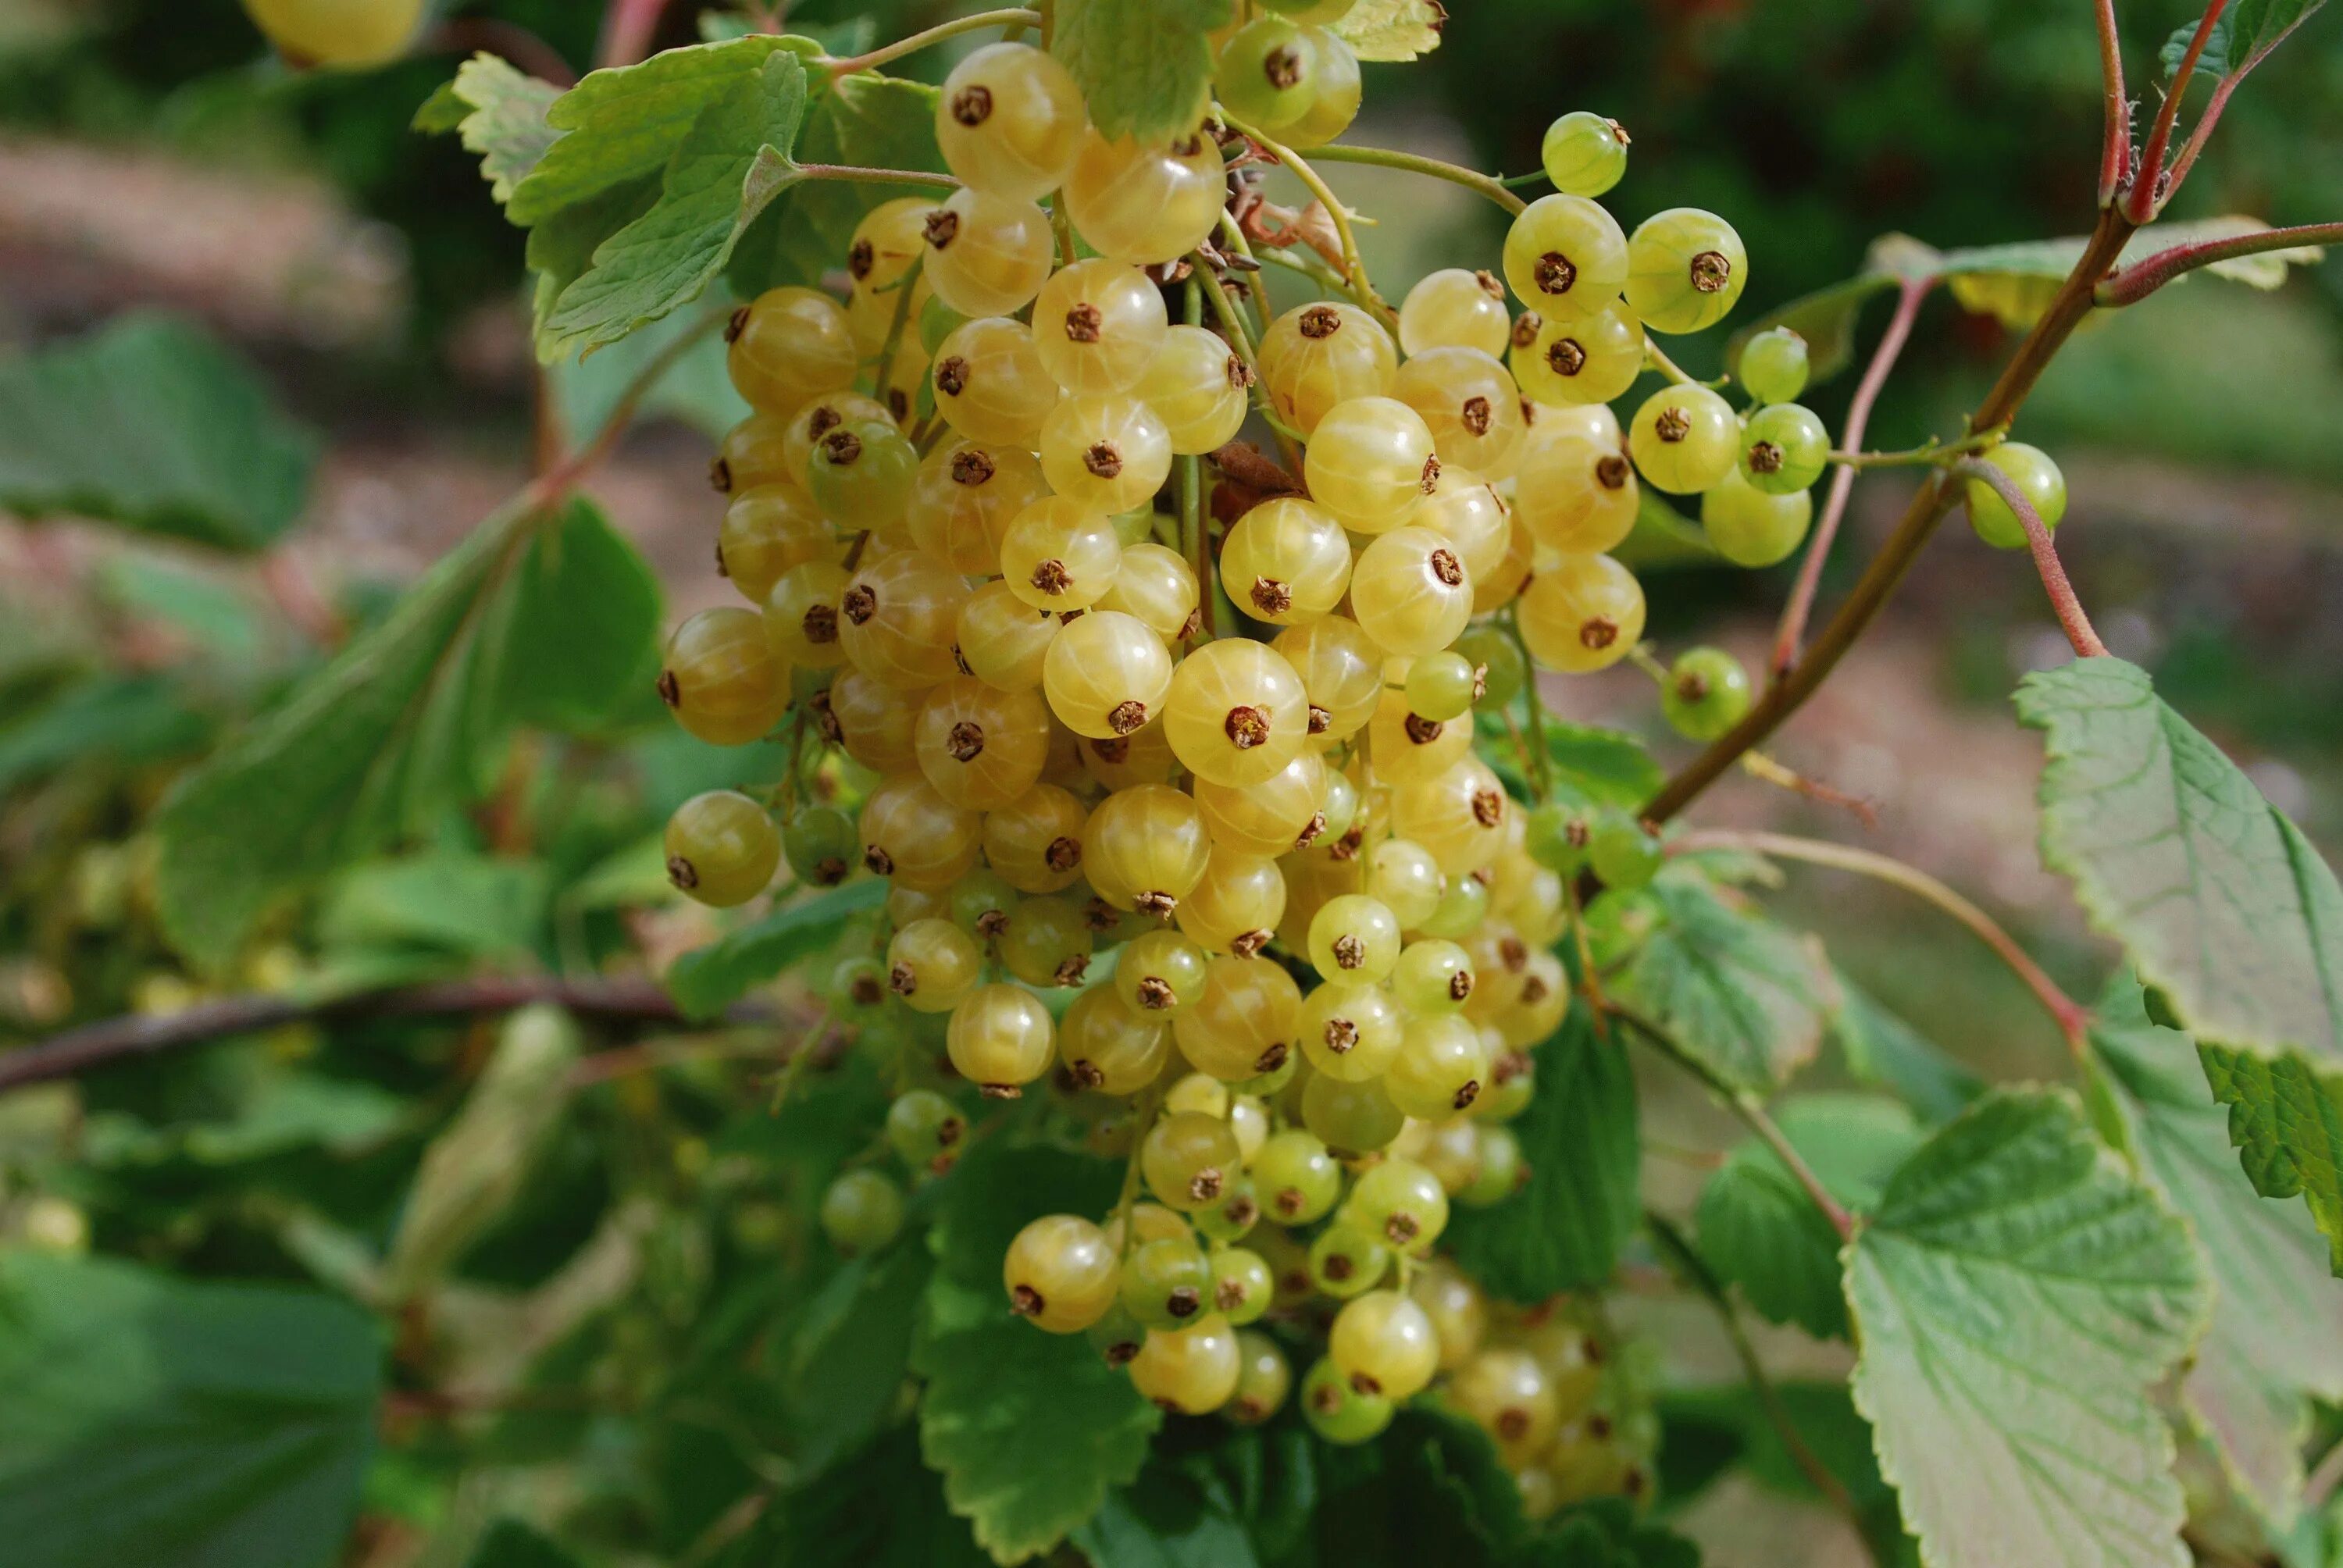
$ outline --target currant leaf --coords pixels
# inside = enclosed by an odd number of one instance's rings
[[[943,165],[934,129],[938,89],[926,84],[864,73],[841,77],[813,96],[799,139],[797,156],[803,162],[910,170],[940,170]],[[856,226],[868,212],[888,201],[920,192],[899,185],[824,180],[800,183],[779,196],[740,240],[728,269],[734,293],[747,299],[784,283],[814,286],[845,256]],[[940,201],[948,187],[940,184],[933,192]]]
[[[2199,1041],[2200,1057],[2216,1100],[2229,1108],[2229,1137],[2256,1191],[2267,1199],[2301,1197],[2330,1246],[2330,1268],[2343,1279],[2343,1070],[2315,1063],[2298,1052],[2268,1057]]]
[[[1230,0],[1062,0],[1056,14],[1052,50],[1082,88],[1093,125],[1105,137],[1168,140],[1194,132],[1210,101],[1213,56],[1208,35],[1230,21]]]
[[[1362,0],[1328,29],[1349,45],[1362,62],[1403,62],[1416,59],[1438,48],[1447,13],[1436,0]]]
[[[2186,1506],[2170,1469],[2174,1447],[2149,1396],[2206,1323],[2210,1294],[2184,1223],[2091,1136],[2077,1104],[2063,1091],[1994,1091],[1929,1140],[1893,1175],[1845,1253],[1845,1298],[1860,1351],[1852,1385],[1855,1406],[1875,1425],[1882,1473],[1898,1491],[1903,1515],[1930,1568],[1993,1568],[2037,1562],[2186,1567],[2190,1556],[2177,1535]]]
[[[689,1020],[704,1020],[717,1016],[752,989],[837,941],[845,917],[880,907],[889,888],[884,879],[871,879],[850,883],[782,908],[710,943],[680,955],[669,968],[664,981],[679,1010]]]
[[[2240,0],[2218,17],[2197,64],[2197,75],[2213,82],[2253,68],[2295,28],[2323,5],[2326,0]],[[2158,53],[2167,83],[2171,79],[2193,41],[2198,24],[2192,22],[2174,31]]]
[[[1726,899],[1690,868],[1670,867],[1648,889],[1662,920],[1621,980],[1620,993],[1730,1088],[1765,1093],[1777,1087],[1818,1050],[1824,1020],[1824,988],[1816,962],[1803,940],[1762,915]]]
[[[1890,1088],[1926,1120],[1937,1123],[1953,1118],[1984,1089],[1983,1081],[1874,998],[1840,970],[1833,971],[1838,1003],[1831,1012],[1831,1030],[1849,1072],[1864,1083]]]
[[[2217,1440],[2233,1476],[2250,1501],[2281,1530],[2289,1528],[2302,1503],[2302,1448],[2309,1434],[2310,1398],[2343,1399],[2343,1295],[2330,1275],[2327,1248],[2311,1219],[2298,1208],[2259,1199],[2237,1166],[2222,1110],[2206,1100],[2203,1072],[2187,1037],[2150,1021],[2137,983],[2119,976],[2095,1013],[2090,1037],[2143,1172],[2189,1221],[2217,1290],[2212,1323],[2181,1392]]]
[[[1527,1109],[1512,1124],[1529,1170],[1529,1182],[1500,1204],[1487,1210],[1457,1209],[1452,1215],[1443,1243],[1486,1290],[1503,1299],[1525,1303],[1542,1302],[1564,1291],[1598,1286],[1610,1279],[1640,1211],[1636,1097],[1633,1074],[1618,1042],[1596,1038],[1584,1010],[1576,1010],[1557,1034],[1535,1048],[1539,1086]]]
[[[481,172],[499,205],[509,202],[515,186],[527,176],[562,134],[548,122],[548,111],[562,95],[558,86],[524,73],[498,56],[482,51],[460,65],[455,77],[437,90],[416,115],[415,129],[430,133],[458,133],[465,149],[481,157]]]

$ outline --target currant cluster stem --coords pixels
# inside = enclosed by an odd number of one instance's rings
[[[1315,149],[1313,155],[1318,160],[1390,167],[1436,177],[1474,191],[1509,213],[1520,214],[1528,204],[1507,188],[1505,182],[1464,166],[1426,156],[1394,150],[1342,144],[1330,144]],[[1545,178],[1542,172],[1532,178]]]
[[[1310,163],[1296,153],[1223,112],[1222,117],[1231,127],[1250,139],[1297,177],[1327,211],[1340,241],[1349,286],[1357,302],[1377,317],[1386,327],[1396,331],[1396,316],[1376,293],[1366,272],[1348,211]]]
[[[856,56],[823,59],[820,63],[833,77],[870,70],[960,34],[997,26],[1021,28],[1041,26],[1044,19],[1039,11],[1016,6],[977,13],[932,26],[891,44]]]
[[[1989,485],[2010,508],[2025,530],[2033,560],[2062,628],[2078,657],[2105,657],[2108,651],[2096,632],[2058,558],[2048,528],[2030,499],[2008,475],[1991,463],[1966,457],[1952,469],[1955,474]]]
[[[1958,496],[1958,487],[1940,473],[1921,487],[1894,532],[1816,640],[1771,683],[1741,722],[1667,782],[1644,808],[1642,816],[1656,824],[1673,819],[1709,787],[1746,751],[1759,745],[1809,699],[1883,609]],[[2120,210],[2104,209],[2083,255],[1969,422],[1979,430],[2007,427],[2051,359],[2091,307],[2096,290],[2136,229]]]

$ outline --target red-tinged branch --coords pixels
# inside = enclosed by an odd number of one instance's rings
[[[2217,25],[2227,7],[2228,0],[2211,0],[2175,71],[2163,103],[2141,152],[2124,211],[2134,225],[2148,223],[2168,199],[2177,182],[2166,183],[2164,167],[2183,99]]]
[[[539,976],[479,979],[367,991],[325,1000],[247,995],[209,1000],[173,1013],[126,1016],[85,1026],[0,1055],[0,1093],[225,1037],[256,1032],[299,1021],[463,1016],[508,1011],[542,1001],[590,1016],[630,1021],[671,1024],[684,1021],[669,993],[649,980],[575,980]],[[742,1003],[726,1012],[726,1024],[771,1025],[780,1015],[761,1004]]]
[[[2238,85],[2271,52],[2288,38],[2318,7],[2313,5],[2305,7],[2296,19],[2265,42],[2219,80],[2180,155],[2174,160],[2167,196],[2180,186],[2197,160]]]
[[[2061,626],[2078,658],[2107,657],[2107,652],[2079,601],[2057,556],[2048,528],[2030,499],[2007,474],[1989,462],[1972,458],[1955,466],[1953,474],[1988,484],[2011,509],[2025,530],[2034,562]]]
[[[2105,122],[2098,195],[2098,205],[2104,208],[2115,200],[2131,166],[2131,114],[2121,55],[2120,37],[2112,0],[2097,0],[2096,9],[2102,65]]]
[[[2102,307],[2121,307],[2135,304],[2186,274],[2227,260],[2298,247],[2343,244],[2343,222],[2267,230],[2177,246],[2149,256],[2110,275],[2096,290],[2093,302]]]
[[[1896,528],[1851,590],[1848,598],[1794,668],[1768,687],[1741,722],[1674,777],[1643,809],[1643,817],[1657,824],[1676,816],[1749,750],[1758,746],[1809,699],[1885,608],[1941,520],[1957,498],[1959,489],[1941,473],[1926,483],[1911,501]],[[2053,357],[2092,307],[2094,292],[2136,229],[2118,209],[2104,210],[2083,256],[1969,421],[1975,430],[2002,427],[2010,422]]]
[[[2028,988],[2077,1054],[2086,1048],[2089,1011],[2069,997],[1988,914],[1952,888],[1916,868],[1877,852],[1826,841],[1766,832],[1694,829],[1680,835],[1669,844],[1672,855],[1708,849],[1730,849],[1816,865],[1870,877],[1922,899],[1963,925],[1984,944]]]
[[[1857,467],[1843,464],[1838,467],[1779,626],[1773,655],[1772,671],[1777,679],[1795,663],[1825,561],[1847,508]],[[1922,302],[1936,279],[1907,280],[1900,289],[1897,306],[1850,403],[1838,444],[1848,452],[1860,452],[1872,410],[1899,355],[1907,342]]]
[[[647,56],[668,0],[614,0],[607,14],[596,57],[597,68],[624,67],[638,63]]]
[[[578,75],[566,59],[539,35],[516,24],[488,17],[466,16],[450,18],[433,28],[421,45],[424,49],[462,54],[486,52],[500,56],[531,75],[565,89],[576,84]]]

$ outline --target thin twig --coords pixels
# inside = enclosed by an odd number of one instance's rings
[[[1862,1520],[1851,1494],[1806,1442],[1759,1359],[1725,1284],[1672,1221],[1654,1211],[1645,1211],[1645,1223],[1671,1271],[1709,1302],[1717,1313],[1754,1394],[1794,1463],[1827,1505],[1843,1515],[1862,1533]]]
[[[1519,623],[1518,603],[1508,607],[1502,621],[1523,661],[1526,723],[1536,769],[1533,780],[1539,800],[1543,801],[1551,794],[1553,762],[1546,740],[1543,699],[1538,684],[1537,664],[1532,658]]]
[[[1702,1082],[1775,1154],[1843,1241],[1852,1239],[1853,1217],[1829,1193],[1815,1172],[1774,1122],[1757,1094],[1727,1082],[1706,1062],[1690,1051],[1653,1021],[1614,1003],[1608,1007],[1610,1014],[1628,1025],[1663,1055]]]
[[[956,189],[963,183],[949,173],[817,163],[799,165],[796,172],[801,177],[812,179],[830,179],[864,183],[930,186]]]
[[[1977,458],[1966,458],[1953,467],[1952,474],[1989,485],[2010,508],[2025,529],[2034,563],[2063,630],[2079,658],[2107,657],[2108,651],[2096,632],[2060,562],[2048,528],[2030,499],[2009,475],[1993,464]]]
[[[1872,800],[1835,788],[1801,773],[1760,750],[1751,750],[1740,759],[1744,771],[1762,781],[1831,807],[1849,811],[1867,829],[1875,830],[1880,823],[1876,806]]]
[[[1223,109],[1222,116],[1232,128],[1252,140],[1274,160],[1288,168],[1327,210],[1340,242],[1350,288],[1357,301],[1383,322],[1387,328],[1396,329],[1396,315],[1375,291],[1365,269],[1349,213],[1322,176],[1301,156],[1238,120],[1227,116]]]
[[[2078,1055],[2087,1048],[2089,1011],[2071,998],[2026,954],[2023,948],[1984,910],[1947,885],[1922,870],[1887,856],[1855,847],[1771,832],[1694,829],[1679,834],[1669,845],[1670,853],[1685,853],[1705,849],[1731,849],[1835,869],[1873,878],[1922,899],[1959,922],[1988,948],[2027,987]]]
[[[1391,167],[1443,179],[1478,193],[1510,213],[1518,214],[1528,205],[1497,179],[1464,166],[1407,152],[1345,144],[1331,144],[1313,149],[1313,156],[1322,161],[1340,162]]]
[[[2104,104],[2103,144],[2097,203],[2103,209],[2113,202],[2129,171],[2132,150],[2130,108],[2121,55],[2120,36],[2112,0],[2097,0],[2096,14],[2101,56]]]
[[[563,88],[574,85],[578,75],[558,51],[538,35],[517,24],[490,17],[463,16],[448,18],[434,27],[418,46],[420,51],[468,54],[485,52],[498,55],[533,76]]]
[[[1038,27],[1043,23],[1040,11],[1014,7],[987,11],[960,17],[909,35],[894,43],[857,56],[828,57],[817,62],[834,77],[871,69],[960,34],[993,26]]]
[[[1855,475],[1853,467],[1842,466],[1834,475],[1822,515],[1814,531],[1777,632],[1771,668],[1777,680],[1796,662],[1825,564],[1847,508]],[[1860,449],[1872,410],[1898,357],[1908,340],[1921,304],[1935,279],[1930,279],[1907,280],[1902,286],[1897,306],[1851,401],[1841,433],[1840,445],[1850,450]]]
[[[1760,745],[1815,693],[1885,608],[1958,497],[1958,488],[1939,473],[1916,492],[1898,525],[1815,641],[1788,671],[1768,687],[1740,722],[1673,777],[1643,809],[1643,817],[1655,823],[1669,820],[1696,799],[1745,753]],[[2136,230],[2118,209],[2104,210],[2081,257],[1969,421],[1976,430],[2007,427],[2049,362],[2092,307],[2092,294]]]
[[[323,999],[252,995],[216,999],[166,1015],[129,1015],[94,1023],[0,1055],[0,1092],[73,1076],[112,1064],[293,1022],[448,1016],[508,1011],[540,1001],[588,1015],[643,1022],[671,1023],[684,1020],[670,995],[650,980],[579,980],[548,976],[492,977],[371,990]],[[768,1005],[742,1002],[727,1010],[722,1021],[731,1024],[773,1024],[782,1016]]]
[[[2260,231],[2225,238],[2179,246],[2157,252],[2112,273],[2095,291],[2094,303],[2104,307],[2120,307],[2134,305],[2183,275],[2219,262],[2277,250],[2343,244],[2343,223],[2328,223]]]
[[[2171,193],[2165,180],[2165,160],[2184,96],[2219,19],[2227,7],[2228,0],[2210,0],[2197,29],[2174,72],[2164,100],[2141,152],[2125,208],[2127,216],[2136,225],[2147,223],[2160,210]]]

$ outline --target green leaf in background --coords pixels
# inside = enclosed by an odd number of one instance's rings
[[[1850,1073],[1861,1082],[1890,1088],[1930,1123],[1949,1121],[1984,1089],[1983,1080],[1889,1010],[1840,970],[1832,972],[1839,1001],[1831,1013],[1831,1029]]]
[[[1924,1145],[1894,1176],[1846,1251],[1845,1297],[1860,1349],[1852,1385],[1855,1407],[1875,1426],[1880,1465],[1930,1568],[1996,1568],[2052,1563],[2186,1568],[2191,1557],[2178,1537],[2185,1501],[2171,1471],[2173,1442],[2149,1395],[2194,1342],[2211,1303],[2187,1228],[2092,1136],[2073,1098],[2059,1091],[2012,1090],[1992,1091]]]
[[[2268,1051],[2293,1046],[2328,1059],[2343,1053],[2343,889],[2307,839],[2209,740],[2157,697],[2147,673],[2120,659],[2096,657],[2025,678],[2015,699],[2022,722],[2045,732],[2046,764],[2039,789],[2043,861],[2069,877],[2094,927],[2126,946],[2146,983],[2165,993],[2181,1023],[2211,1042]]]
[[[1664,784],[1664,773],[1640,739],[1621,730],[1578,724],[1548,717],[1545,724],[1547,749],[1554,764],[1555,781],[1576,790],[1591,802],[1633,809],[1651,798]]]
[[[1038,1331],[1011,1312],[1001,1282],[1001,1260],[1014,1234],[1031,1220],[1050,1212],[1104,1213],[1114,1201],[1121,1171],[1115,1163],[1044,1148],[1007,1149],[990,1140],[973,1147],[949,1177],[950,1190],[930,1237],[939,1265],[927,1293],[911,1365],[927,1382],[919,1410],[921,1449],[927,1463],[941,1473],[951,1510],[970,1520],[978,1542],[1001,1564],[1016,1563],[1048,1552],[1095,1513],[1111,1489],[1137,1476],[1162,1415],[1135,1391],[1125,1372],[1109,1367],[1082,1335],[1055,1335]]]
[[[737,245],[729,272],[735,294],[749,299],[772,286],[790,284],[818,286],[825,274],[844,266],[855,227],[870,211],[890,201],[920,194],[906,186],[815,179],[797,184],[776,198]],[[915,170],[940,170],[944,166],[933,129],[939,89],[928,85],[865,72],[840,77],[812,97],[795,155],[801,162]],[[939,183],[938,196],[949,189]]]
[[[975,1546],[966,1523],[947,1509],[939,1479],[921,1463],[915,1435],[907,1428],[887,1436],[807,1486],[784,1493],[756,1533],[746,1539],[749,1551],[719,1559],[725,1568],[981,1568],[990,1561]],[[770,1551],[756,1550],[769,1542]]]
[[[1689,868],[1671,866],[1654,881],[1647,892],[1663,918],[1621,979],[1619,992],[1725,1084],[1735,1090],[1769,1093],[1817,1052],[1823,1030],[1825,992],[1815,961],[1801,939],[1760,914],[1730,901]]]
[[[1534,1053],[1539,1091],[1513,1124],[1529,1169],[1529,1182],[1500,1205],[1483,1210],[1458,1207],[1452,1215],[1443,1243],[1487,1291],[1506,1301],[1535,1304],[1566,1290],[1600,1286],[1614,1275],[1624,1241],[1634,1232],[1640,1214],[1638,1132],[1634,1079],[1619,1041],[1596,1038],[1584,1009],[1580,1008]]]
[[[456,75],[417,111],[416,129],[434,133],[458,132],[465,148],[481,157],[481,172],[499,205],[510,201],[515,186],[530,173],[561,134],[548,122],[548,109],[563,93],[555,85],[523,73],[500,57],[483,52],[462,64]]]
[[[1753,1309],[1776,1323],[1794,1323],[1818,1338],[1845,1337],[1848,1328],[1840,1282],[1838,1237],[1782,1161],[1763,1143],[1752,1139],[1736,1147],[1703,1189],[1697,1211],[1697,1246],[1702,1256],[1723,1279],[1737,1284]],[[1773,1110],[1780,1130],[1833,1196],[1852,1211],[1865,1212],[1875,1204],[1882,1184],[1921,1140],[1922,1132],[1908,1109],[1896,1101],[1871,1095],[1811,1094],[1785,1100]]]
[[[340,1560],[373,1441],[382,1352],[375,1322],[353,1305],[318,1292],[271,1287],[189,1283],[123,1261],[0,1251],[0,1541],[9,1562],[48,1568],[116,1568],[142,1562],[184,1568],[323,1568]]]
[[[2198,77],[2215,82],[2239,70],[2251,69],[2294,28],[2322,6],[2326,0],[2236,0],[2217,21],[2196,66]],[[2167,82],[2170,80],[2192,42],[2198,25],[2193,21],[2171,34],[2158,54]]]
[[[854,881],[783,908],[730,932],[708,946],[679,955],[664,976],[667,988],[687,1020],[700,1020],[715,1017],[755,986],[769,980],[794,963],[836,941],[846,916],[878,908],[885,900],[888,885],[882,879]]]
[[[85,337],[52,348],[0,357],[0,509],[32,520],[60,514],[84,517],[235,549],[260,549],[283,533],[303,509],[318,450],[315,437],[278,411],[253,371],[197,327],[172,317],[133,312]]]
[[[1162,141],[1194,132],[1210,101],[1213,55],[1208,35],[1230,22],[1231,0],[1059,0],[1051,50],[1081,86],[1094,125],[1104,136]]]
[[[809,1474],[820,1472],[875,1437],[897,1406],[908,1372],[909,1356],[920,1302],[933,1271],[933,1259],[914,1234],[880,1256],[850,1259],[806,1305],[797,1322],[781,1374],[781,1393],[790,1413],[793,1459]]]
[[[1131,1484],[1111,1491],[1094,1517],[1072,1533],[1071,1541],[1096,1568],[1255,1568],[1262,1559],[1247,1529],[1214,1488],[1182,1468],[1152,1462]]]
[[[126,1113],[102,1111],[90,1114],[82,1154],[94,1166],[157,1165],[180,1158],[204,1166],[221,1166],[262,1159],[305,1148],[317,1148],[340,1156],[355,1155],[407,1128],[411,1117],[410,1102],[397,1094],[368,1083],[308,1072],[279,1071],[251,1091],[229,1117],[159,1129]]]
[[[592,72],[548,107],[546,121],[559,136],[510,194],[506,213],[514,224],[533,227],[560,211],[602,193],[663,172],[691,134],[704,112],[759,74],[775,52],[804,50],[807,41],[756,33],[732,41],[669,49],[632,66]]]
[[[1622,1499],[1604,1499],[1577,1505],[1563,1513],[1518,1560],[1521,1568],[1700,1568],[1700,1552],[1693,1543],[1664,1527],[1645,1522],[1632,1504]]]
[[[595,247],[588,267],[558,294],[538,323],[538,355],[548,363],[574,347],[590,351],[696,300],[722,272],[742,234],[774,197],[799,178],[789,155],[806,110],[805,67],[796,55],[784,51],[769,55],[759,72],[738,78],[705,109],[667,164],[657,203]]]
[[[1773,327],[1789,327],[1807,341],[1811,383],[1818,385],[1843,372],[1854,360],[1855,335],[1864,308],[1872,298],[1908,280],[1936,276],[1943,256],[1933,247],[1906,235],[1891,234],[1874,241],[1858,275],[1794,300],[1737,329],[1728,343],[1727,358],[1737,375],[1740,352],[1750,337]]]
[[[581,436],[598,429],[614,413],[638,376],[681,337],[699,331],[699,340],[684,350],[638,404],[638,420],[662,416],[679,419],[715,443],[749,413],[749,407],[731,383],[727,367],[727,348],[719,334],[704,331],[695,313],[680,313],[667,317],[589,356],[558,360],[546,370],[565,430]]]
[[[1349,45],[1362,62],[1402,62],[1413,60],[1438,48],[1447,13],[1433,0],[1362,0],[1328,29]]]
[[[1633,532],[1611,552],[1624,563],[1638,570],[1661,570],[1687,566],[1717,564],[1721,558],[1704,528],[1657,491],[1647,487],[1641,491]]]
[[[2028,330],[2045,313],[2059,285],[2084,254],[2088,242],[2080,236],[1951,251],[1944,255],[1941,271],[1963,309],[1993,316],[2014,330]],[[2271,226],[2261,220],[2235,215],[2150,226],[2137,232],[2124,248],[2117,265],[2132,263],[2172,247],[2267,231]],[[2291,266],[2314,265],[2323,253],[2316,246],[2297,246],[2216,262],[2202,269],[2209,274],[2268,291],[2281,286]]]
[[[189,707],[186,695],[168,679],[154,675],[110,676],[97,676],[68,688],[55,699],[0,725],[0,796],[28,781],[84,760],[129,766],[199,748],[209,733],[206,719]]]
[[[2343,1286],[2330,1275],[2326,1244],[2303,1210],[2258,1197],[2237,1164],[2222,1110],[2206,1099],[2204,1075],[2189,1037],[2150,1022],[2137,984],[2119,976],[2100,1003],[2090,1034],[2097,1055],[2113,1083],[2141,1171],[2192,1225],[2217,1288],[2212,1324],[2183,1383],[2183,1395],[2213,1433],[2236,1481],[2252,1503],[2281,1528],[2290,1524],[2301,1506],[2304,1473],[2301,1448],[2310,1434],[2310,1399],[2343,1400]]]
[[[581,1038],[574,1020],[558,1009],[541,1005],[518,1010],[506,1020],[495,1049],[454,1119],[425,1149],[381,1276],[386,1301],[400,1304],[442,1276],[510,1205],[569,1101],[568,1076],[580,1052]]]
[[[1523,1552],[1532,1539],[1515,1486],[1487,1434],[1477,1425],[1434,1400],[1421,1400],[1403,1408],[1381,1438],[1355,1448],[1318,1448],[1318,1497],[1310,1524],[1318,1563],[1437,1563],[1451,1568],[1540,1562]]]
[[[363,948],[414,943],[442,948],[468,958],[509,957],[530,947],[542,932],[550,890],[550,872],[541,861],[498,859],[458,851],[438,851],[410,859],[360,864],[339,879],[320,914],[319,937],[329,945]]]
[[[472,793],[516,723],[578,721],[611,708],[655,657],[659,612],[655,580],[638,553],[582,498],[548,518],[512,510],[489,520],[408,591],[387,618],[355,639],[326,668],[181,779],[155,820],[160,842],[156,893],[166,933],[196,964],[216,970],[231,961],[254,925],[278,896],[387,845]]]
[[[2343,1072],[2325,1069],[2294,1052],[2269,1058],[2200,1041],[2200,1057],[2216,1100],[2229,1109],[2228,1135],[2256,1191],[2269,1199],[2303,1198],[2317,1226],[2329,1241],[2331,1271],[2343,1278]]]
[[[551,1540],[525,1523],[509,1517],[498,1519],[485,1532],[466,1562],[466,1568],[577,1568],[577,1559]]]

